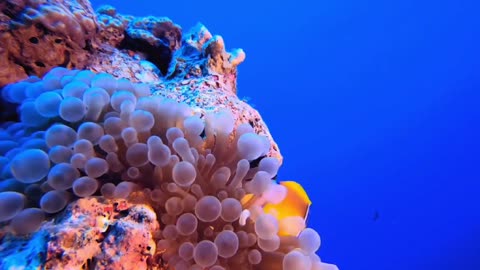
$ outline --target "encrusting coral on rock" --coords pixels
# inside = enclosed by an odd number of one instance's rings
[[[135,205],[121,199],[115,200],[106,200],[100,197],[90,197],[72,202],[65,211],[65,215],[57,217],[56,221],[47,223],[31,238],[24,239],[12,235],[4,236],[2,248],[2,270],[26,265],[26,269],[38,269],[37,266],[42,265],[47,269],[79,269],[91,267],[93,259],[97,264],[94,269],[120,269],[135,262],[135,269],[147,269],[147,258],[155,253],[155,245],[152,234],[158,230],[159,226],[155,213],[151,208],[144,205]],[[29,240],[28,245],[36,248],[24,248]],[[29,224],[20,225],[16,226],[24,226]],[[25,230],[30,228],[21,228]]]
[[[113,7],[104,6],[95,14],[87,0],[8,1],[0,2],[0,80],[2,105],[0,131],[0,269],[214,269],[302,269],[323,270],[338,269],[334,265],[323,263],[316,253],[320,246],[320,235],[304,223],[311,200],[296,182],[275,180],[283,159],[259,113],[236,96],[237,67],[246,57],[240,48],[227,53],[222,37],[211,35],[201,23],[182,36],[182,30],[167,18],[148,17],[138,18],[118,14]]]

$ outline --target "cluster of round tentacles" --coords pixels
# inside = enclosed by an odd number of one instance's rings
[[[157,236],[157,255],[174,270],[195,269],[324,269],[315,251],[320,247],[320,238],[314,230],[306,228],[303,217],[278,218],[274,213],[265,213],[262,207],[267,203],[274,204],[283,200],[287,189],[273,180],[279,168],[278,159],[266,156],[270,145],[266,137],[256,134],[248,123],[235,127],[233,115],[228,110],[200,115],[187,105],[157,96],[151,96],[149,85],[132,83],[124,79],[116,79],[110,75],[62,68],[55,68],[42,78],[31,77],[24,81],[6,86],[2,92],[3,99],[18,106],[19,122],[3,123],[0,128],[0,222],[9,223],[13,230],[22,234],[35,232],[44,220],[61,211],[70,201],[80,197],[101,196],[108,198],[126,198],[140,192],[157,213],[161,229]],[[252,194],[254,199],[247,204],[242,201],[246,194]]]

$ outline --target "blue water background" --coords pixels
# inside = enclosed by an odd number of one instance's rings
[[[299,181],[306,188],[313,202],[309,224],[321,234],[323,243],[319,253],[324,261],[336,263],[343,270],[403,270],[422,269],[449,270],[453,269],[480,270],[480,5],[474,1],[412,1],[347,0],[245,1],[94,1],[92,5],[112,4],[122,13],[140,16],[150,15],[167,16],[186,30],[200,21],[214,34],[222,35],[228,49],[240,47],[246,51],[247,59],[239,68],[239,95],[248,97],[266,121],[284,156],[284,163],[279,174],[279,179]]]

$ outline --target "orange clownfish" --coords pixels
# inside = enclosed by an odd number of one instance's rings
[[[311,201],[302,186],[298,183],[294,181],[283,181],[279,183],[279,184],[286,188],[286,195],[283,201],[276,204],[270,203],[264,203],[262,206],[264,212],[272,214],[279,220],[291,217],[298,217],[302,218],[305,223],[309,213]],[[241,203],[245,209],[256,203],[258,198],[252,194],[247,194],[242,198]],[[280,229],[279,234],[282,235],[290,235],[290,233],[281,231]]]

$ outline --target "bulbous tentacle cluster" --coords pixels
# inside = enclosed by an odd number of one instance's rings
[[[286,216],[274,211],[264,212],[264,206],[278,204],[286,198],[288,189],[274,180],[280,165],[276,158],[266,156],[270,148],[269,139],[256,133],[248,123],[235,127],[232,113],[227,110],[200,115],[186,105],[158,96],[151,96],[149,85],[131,83],[127,80],[114,78],[110,75],[62,68],[55,68],[41,79],[32,77],[19,83],[7,86],[1,93],[6,101],[17,104],[20,121],[2,124],[0,131],[0,221],[8,222],[17,233],[31,233],[38,229],[44,220],[61,211],[71,201],[77,198],[93,196],[128,199],[151,205],[156,211],[161,229],[157,234],[157,257],[175,269],[281,269],[327,269],[314,252],[320,247],[320,238],[314,230],[305,227],[304,216]]]

